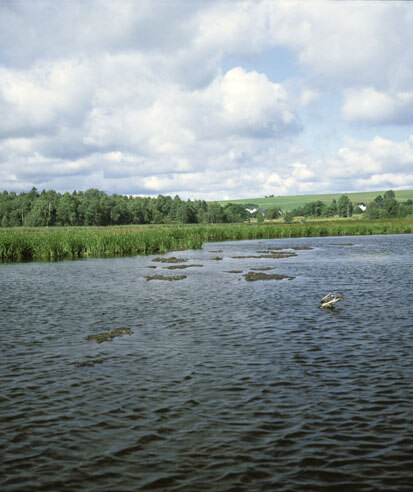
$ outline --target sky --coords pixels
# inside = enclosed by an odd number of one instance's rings
[[[413,189],[413,2],[383,1],[277,0],[49,0],[0,0],[0,191],[55,190],[61,192],[97,188],[111,194],[156,196],[160,194],[192,199],[219,200],[267,196],[385,190]]]

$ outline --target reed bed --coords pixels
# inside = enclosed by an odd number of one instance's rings
[[[149,226],[102,227],[42,228],[26,228],[0,229],[0,258],[2,262],[17,262],[37,260],[55,261],[60,260],[94,257],[143,255],[164,253],[175,250],[200,249],[205,242],[235,240],[329,236],[344,236],[382,234],[396,234],[413,233],[413,219],[391,219],[374,221],[358,220],[346,220],[314,221],[303,224],[296,223],[288,224],[228,224],[183,226],[179,225],[167,226]]]

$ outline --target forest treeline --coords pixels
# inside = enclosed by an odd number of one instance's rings
[[[34,188],[29,192],[17,193],[4,191],[0,195],[0,226],[5,227],[27,226],[31,227],[44,226],[98,226],[135,224],[196,223],[227,223],[242,222],[249,218],[249,213],[242,206],[234,204],[221,205],[203,200],[181,200],[178,196],[173,197],[160,195],[156,198],[127,196],[114,194],[110,195],[96,189],[90,189],[84,192],[80,191],[68,192],[61,194],[52,190],[39,192]]]
[[[245,209],[255,207],[254,203],[243,205],[228,203],[223,206],[218,203],[201,200],[183,200],[178,196],[173,197],[160,195],[155,198],[118,195],[109,195],[97,189],[60,193],[53,190],[39,192],[34,188],[29,192],[18,193],[3,191],[0,195],[0,227],[13,227],[26,226],[30,227],[53,226],[97,226],[143,224],[173,224],[232,223],[243,222],[255,216],[259,223],[266,219],[276,219],[284,216],[284,221],[292,221],[294,217],[322,218],[349,217],[354,213],[362,213],[358,204],[353,204],[346,194],[328,204],[321,201],[313,201],[284,214],[280,207],[271,207],[262,212],[258,211],[252,214]],[[376,219],[408,216],[413,214],[413,201],[398,202],[393,191],[389,190],[382,195],[378,195],[375,200],[369,203],[363,215],[369,219]]]
[[[410,199],[403,202],[396,201],[395,194],[391,189],[382,195],[378,195],[373,201],[369,203],[364,211],[360,208],[360,204],[353,204],[346,195],[342,195],[338,200],[334,200],[329,204],[319,201],[315,201],[308,203],[303,206],[292,210],[291,216],[301,216],[315,218],[322,218],[326,217],[331,218],[336,216],[343,217],[350,217],[355,213],[359,214],[362,213],[367,218],[372,220],[384,218],[402,218],[413,214],[413,201]]]

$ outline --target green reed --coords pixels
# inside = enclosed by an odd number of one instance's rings
[[[310,221],[306,223],[279,224],[281,223],[198,225],[187,226],[177,225],[106,227],[39,228],[26,228],[0,229],[0,261],[15,262],[37,260],[57,261],[56,260],[93,257],[143,255],[164,253],[175,250],[200,249],[205,242],[217,241],[280,238],[289,238],[327,236],[345,236],[379,234],[392,234],[413,233],[413,218],[370,221],[362,220],[350,220]]]

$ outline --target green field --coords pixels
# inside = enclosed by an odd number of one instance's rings
[[[284,196],[277,196],[262,198],[249,198],[234,200],[220,201],[221,206],[230,203],[242,204],[249,203],[253,203],[262,208],[267,208],[275,206],[279,207],[285,211],[304,206],[307,203],[317,201],[319,200],[326,203],[330,203],[334,199],[338,200],[343,193],[337,193],[333,194],[306,195]],[[387,190],[381,191],[366,192],[352,193],[345,193],[353,203],[358,203],[362,202],[366,204],[374,200],[377,195],[383,195]],[[395,198],[399,201],[405,201],[409,199],[413,199],[413,190],[402,190],[398,191],[395,191]]]

